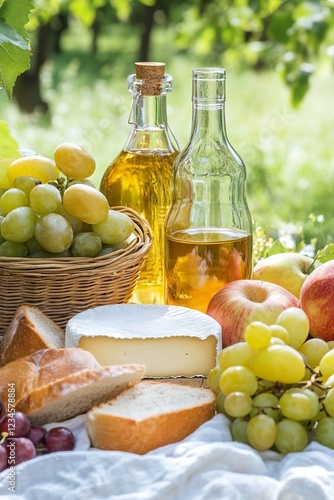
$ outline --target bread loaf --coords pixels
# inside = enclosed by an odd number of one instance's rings
[[[33,353],[39,350],[47,348],[59,349],[65,347],[65,332],[50,318],[41,311],[38,307],[27,304],[22,304],[16,311],[14,316],[3,336],[0,346],[0,367],[10,362]]]
[[[86,426],[92,445],[97,448],[130,452],[142,455],[156,448],[182,440],[215,414],[215,394],[209,389],[192,387],[170,383],[147,381],[143,381],[125,391],[114,399],[92,409],[87,413]]]
[[[99,404],[115,396],[125,389],[140,381],[144,374],[146,368],[142,365],[120,365],[101,367],[91,354],[78,348],[65,348],[63,349],[44,349],[33,354],[9,363],[0,369],[0,398],[3,403],[5,411],[8,411],[9,389],[11,395],[15,394],[15,410],[23,412],[28,415],[32,423],[36,425],[43,425],[49,422],[60,422],[86,412],[95,405]]]

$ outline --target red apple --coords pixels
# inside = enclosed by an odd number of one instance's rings
[[[210,300],[206,313],[219,322],[222,328],[222,343],[224,347],[244,340],[244,331],[246,326],[253,321],[261,321],[269,325],[274,324],[279,314],[285,309],[292,307],[299,307],[299,300],[291,293],[279,285],[258,280],[237,280],[229,283],[217,292]]]
[[[302,287],[300,297],[300,305],[309,318],[310,328],[310,332],[313,337],[317,337],[327,341],[334,341],[334,260],[330,260],[314,270],[306,279]]]

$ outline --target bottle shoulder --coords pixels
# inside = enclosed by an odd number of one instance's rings
[[[212,144],[209,147],[206,142],[190,145],[183,150],[176,159],[175,166],[176,173],[183,174],[189,173],[193,176],[204,174],[209,175],[229,175],[237,177],[246,175],[246,168],[242,159],[236,151],[230,145]]]
[[[136,150],[132,151],[122,150],[118,156],[111,162],[105,171],[102,178],[104,182],[112,183],[113,182],[126,182],[124,176],[132,179],[134,183],[145,177],[145,182],[150,183],[167,176],[171,180],[174,161],[178,154],[177,152],[173,152],[157,150],[150,151]]]

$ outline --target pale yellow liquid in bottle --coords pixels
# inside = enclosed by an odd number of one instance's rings
[[[153,232],[153,243],[142,269],[138,283],[135,289],[131,300],[138,303],[159,304],[165,304],[164,291],[164,221],[171,202],[171,191],[172,165],[178,153],[173,153],[153,150],[144,154],[142,150],[138,152],[129,152],[123,151],[108,168],[102,179],[100,188],[107,198],[111,207],[120,205],[130,207],[142,215],[149,223]]]
[[[167,304],[176,305],[196,309],[202,312],[206,312],[209,301],[216,292],[229,282],[239,279],[250,279],[252,272],[252,237],[245,232],[232,229],[218,229],[195,228],[188,230],[178,231],[166,239],[166,276]]]

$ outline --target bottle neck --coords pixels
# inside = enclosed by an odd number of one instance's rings
[[[153,130],[164,130],[168,128],[167,115],[167,106],[166,95],[148,96],[138,94],[133,96],[131,115],[129,122],[134,127],[137,129]]]
[[[207,142],[210,138],[214,141],[219,140],[219,142],[227,142],[225,115],[225,70],[218,68],[203,68],[193,71],[192,90],[192,140],[203,138]]]
[[[212,102],[211,105],[205,108],[197,106],[194,102],[192,112],[192,129],[191,140],[193,141],[202,140],[209,144],[213,141],[217,141],[220,143],[227,143],[228,139],[227,138],[225,116],[225,110],[224,105],[217,107],[216,103]]]
[[[135,75],[130,75],[129,80],[129,90],[133,93],[132,106],[130,113],[129,122],[131,129],[127,140],[124,149],[128,151],[147,154],[166,154],[173,153],[179,150],[177,142],[169,126],[167,116],[167,95],[172,89],[172,79],[169,75],[165,75],[159,86],[154,86],[152,92],[149,96],[143,90],[147,89],[147,81],[144,87],[142,81],[137,79]]]

